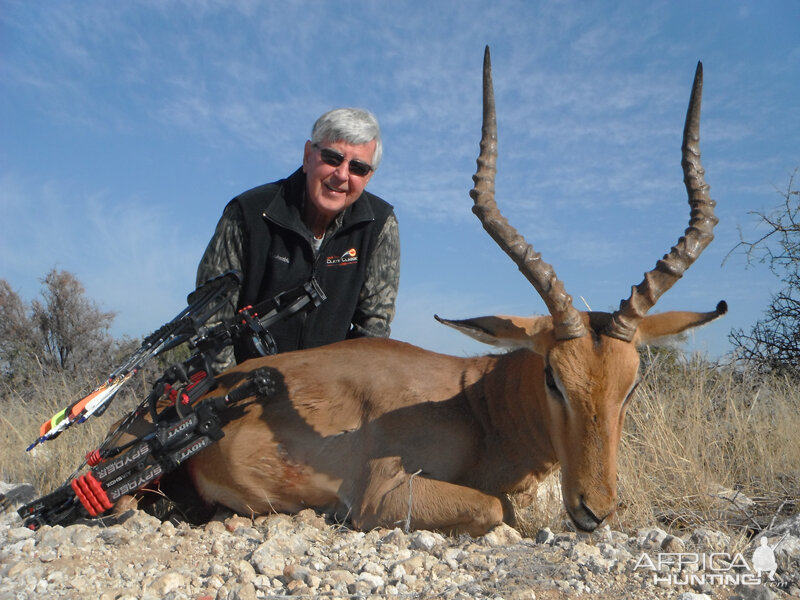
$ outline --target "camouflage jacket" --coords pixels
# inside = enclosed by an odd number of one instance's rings
[[[399,237],[397,221],[391,210],[386,218],[369,255],[358,257],[366,262],[364,277],[346,337],[388,337],[390,333],[390,324],[393,318],[399,281]],[[247,255],[250,242],[247,238],[249,228],[241,205],[237,200],[262,188],[257,188],[242,195],[227,205],[198,267],[197,278],[198,285],[213,277],[232,269],[242,271],[247,281],[247,268],[250,263]],[[277,210],[296,216],[290,224],[293,232],[302,231],[316,260],[318,250],[313,250],[312,235],[300,220],[298,207],[302,200],[294,193],[286,193],[286,198],[280,197],[281,204]],[[327,228],[325,239],[334,238],[346,221],[344,210]],[[242,301],[242,289],[235,292],[232,304],[221,311],[220,318],[231,318]],[[214,366],[220,371],[234,363],[232,349],[226,349]],[[262,187],[271,191],[273,186],[280,186],[285,182],[298,181],[303,176],[301,172],[295,172],[289,179]],[[297,257],[310,254],[307,248],[304,253],[293,254],[292,260],[304,260]],[[301,343],[298,347],[280,348],[281,352],[305,347]],[[291,287],[293,283],[287,282],[284,289]],[[280,287],[284,282],[273,282]],[[356,203],[367,201],[362,197]],[[280,260],[289,260],[276,256]]]

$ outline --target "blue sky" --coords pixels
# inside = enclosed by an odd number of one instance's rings
[[[730,315],[692,335],[687,347],[716,356],[727,352],[730,328],[751,326],[780,284],[761,264],[748,268],[741,252],[722,262],[742,234],[751,239],[758,234],[751,211],[775,207],[793,169],[800,166],[800,37],[800,3],[795,1],[615,2],[503,1],[389,2],[55,1],[0,0],[0,274],[28,301],[39,293],[40,280],[51,267],[73,271],[104,309],[118,312],[113,333],[144,336],[179,311],[193,286],[196,266],[227,200],[248,188],[289,175],[298,165],[315,117],[334,106],[366,106],[382,123],[386,154],[368,189],[394,204],[401,228],[402,274],[393,337],[446,353],[473,354],[485,348],[434,322],[433,313],[455,319],[492,313],[527,314],[544,312],[544,304],[512,263],[488,238],[471,212],[470,191],[480,135],[481,67],[484,44],[492,47],[499,129],[498,204],[509,219],[555,268],[579,307],[611,310],[677,240],[689,221],[680,165],[681,131],[696,61],[704,61],[705,78],[701,143],[704,165],[720,219],[714,243],[653,310],[711,310],[720,298],[729,301]]]

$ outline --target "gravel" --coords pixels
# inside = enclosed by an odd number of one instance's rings
[[[605,527],[591,535],[543,530],[533,538],[525,538],[509,526],[500,526],[480,538],[444,536],[435,532],[379,529],[367,532],[354,531],[308,509],[294,516],[278,514],[250,519],[222,511],[204,527],[160,520],[142,511],[129,511],[117,519],[96,519],[67,526],[46,526],[35,532],[24,527],[15,509],[31,495],[19,492],[20,487],[0,483],[0,490],[12,503],[0,517],[0,600],[36,598],[88,598],[106,600],[249,600],[274,598],[415,598],[528,600],[566,598],[614,598],[702,600],[713,598],[744,600],[800,597],[800,517],[784,522],[768,538],[779,566],[773,582],[763,573],[758,584],[737,584],[734,578],[749,575],[757,540],[741,553],[747,565],[739,565],[724,533],[699,528],[680,538],[655,528],[625,533]],[[722,551],[713,565],[665,564],[665,557],[707,557]],[[726,582],[713,578],[727,573]]]

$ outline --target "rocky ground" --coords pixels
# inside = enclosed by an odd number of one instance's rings
[[[163,522],[141,511],[130,511],[114,522],[97,520],[61,527],[44,527],[35,532],[23,527],[15,509],[32,494],[31,488],[0,484],[0,493],[6,494],[6,509],[0,516],[0,600],[38,598],[241,600],[276,598],[382,598],[505,599],[614,598],[702,600],[709,598],[757,600],[800,597],[800,516],[782,523],[766,534],[778,566],[773,581],[754,570],[753,557],[760,540],[738,553],[731,550],[731,541],[722,533],[701,528],[680,539],[656,528],[626,533],[604,528],[590,536],[541,530],[535,539],[524,538],[515,530],[504,525],[479,538],[445,536],[427,531],[378,530],[362,533],[328,521],[310,510],[295,516],[279,515],[249,519],[224,513],[202,527]]]

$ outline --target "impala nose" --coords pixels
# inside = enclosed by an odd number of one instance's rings
[[[612,512],[605,512],[601,517],[590,507],[586,503],[584,496],[580,496],[579,505],[568,512],[574,524],[583,531],[588,532],[593,532]]]

